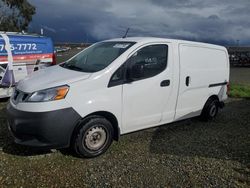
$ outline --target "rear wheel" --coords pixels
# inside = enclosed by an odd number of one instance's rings
[[[202,111],[201,118],[206,121],[214,119],[217,115],[219,107],[219,101],[217,99],[209,98],[206,103]]]
[[[87,158],[95,157],[102,154],[108,149],[111,144],[113,140],[113,135],[114,133],[112,125],[108,120],[100,116],[94,116],[89,118],[88,119],[88,120],[84,122],[83,120],[83,123],[79,129],[79,130],[73,144],[74,144],[74,149],[77,154],[81,157],[89,157]]]

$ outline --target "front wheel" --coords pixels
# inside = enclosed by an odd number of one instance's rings
[[[88,118],[88,121],[84,122],[81,126],[74,141],[74,149],[77,154],[81,157],[87,157],[89,158],[98,156],[102,154],[108,149],[111,144],[113,140],[113,135],[114,133],[112,124],[106,119],[102,117],[98,116],[96,116]]]

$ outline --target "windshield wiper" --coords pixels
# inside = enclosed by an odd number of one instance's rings
[[[80,71],[84,71],[79,67],[78,67],[72,64],[66,64],[66,62],[63,66],[63,67],[73,70]]]

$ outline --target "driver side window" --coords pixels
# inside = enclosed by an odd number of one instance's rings
[[[129,82],[133,81],[140,80],[152,77],[164,71],[167,66],[168,52],[168,45],[162,44],[158,44],[160,45],[153,45],[147,46],[139,50],[130,57],[121,67],[117,69],[115,73],[112,75],[108,85],[108,87],[111,87],[123,84],[127,81],[129,80]]]
[[[161,44],[157,45],[153,45],[147,46],[139,50],[134,54],[131,56],[128,62],[128,66],[130,70],[129,73],[129,77],[133,79],[134,80],[139,80],[149,78],[154,76],[160,73],[165,69],[167,65],[168,53],[168,46],[164,44]]]

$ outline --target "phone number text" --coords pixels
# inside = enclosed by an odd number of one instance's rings
[[[34,51],[37,50],[37,44],[33,43],[25,43],[21,44],[11,44],[10,48],[12,52],[13,51],[15,50],[19,51],[34,50]],[[4,51],[5,50],[5,46],[4,44],[0,44],[0,51]]]

